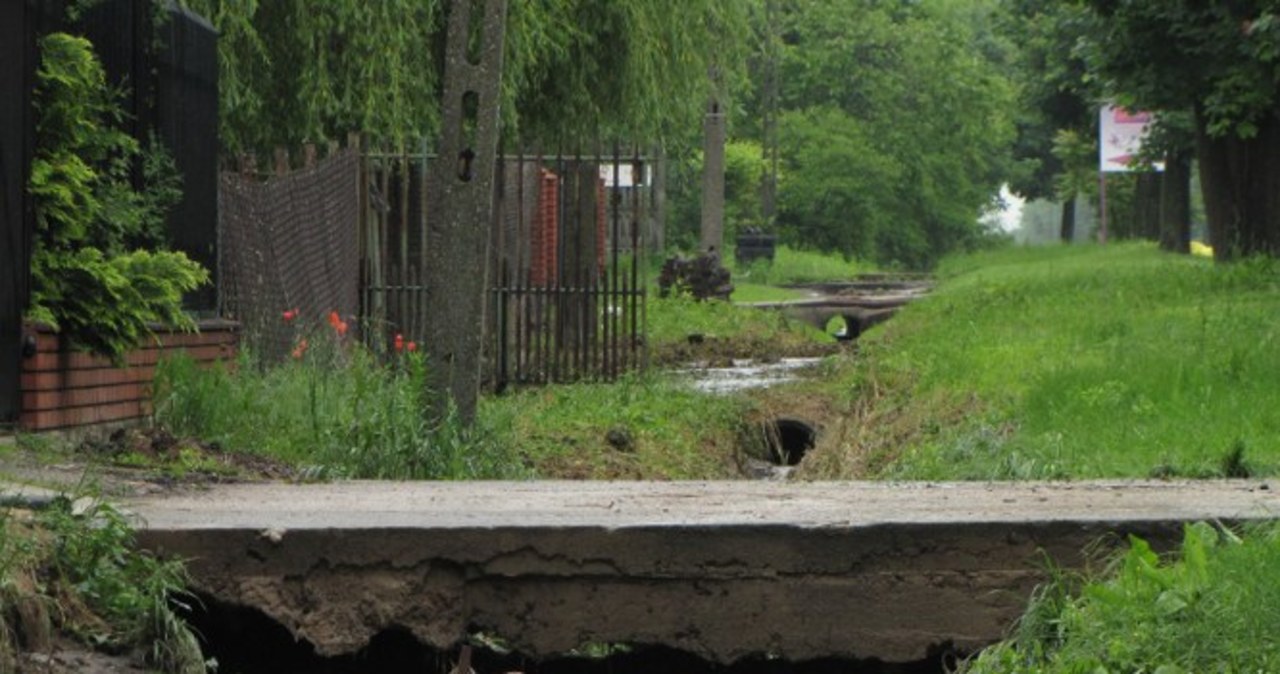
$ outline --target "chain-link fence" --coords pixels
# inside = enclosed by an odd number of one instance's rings
[[[242,174],[225,173],[221,176],[220,203],[222,298],[224,315],[242,323],[246,345],[266,359],[283,359],[293,347],[300,325],[321,323],[330,312],[337,312],[345,320],[354,320],[359,310],[359,152],[347,148],[310,167],[263,180]],[[284,311],[300,310],[295,323],[284,321]]]

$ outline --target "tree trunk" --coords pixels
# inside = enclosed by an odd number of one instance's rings
[[[1134,195],[1133,215],[1134,219],[1131,229],[1133,237],[1154,241],[1158,240],[1160,235],[1161,175],[1154,171],[1144,171],[1136,174],[1136,185]]]
[[[1259,121],[1257,136],[1247,140],[1231,137],[1215,138],[1208,135],[1203,112],[1197,109],[1197,154],[1201,171],[1201,182],[1212,243],[1217,261],[1228,261],[1255,254],[1280,255],[1280,115],[1272,114]]]
[[[1062,206],[1060,228],[1060,238],[1063,243],[1071,244],[1075,239],[1076,201],[1075,194],[1069,197],[1063,200]]]
[[[1190,252],[1191,207],[1190,201],[1191,179],[1191,158],[1187,152],[1174,152],[1166,156],[1166,166],[1161,183],[1160,224],[1160,247],[1166,251],[1185,254]]]

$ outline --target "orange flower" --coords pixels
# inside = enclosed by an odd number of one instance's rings
[[[348,330],[348,325],[346,321],[341,321],[334,327],[340,337],[344,337]]]
[[[335,311],[331,311],[328,317],[328,322],[336,331],[342,322],[340,315]]]
[[[408,352],[415,352],[417,349],[417,345],[415,341],[410,341],[407,346]]]
[[[301,359],[307,350],[309,345],[306,338],[302,338],[295,347],[292,352],[292,357],[295,359]]]
[[[404,339],[402,334],[396,334],[394,338],[394,350],[398,353],[402,352],[404,348]]]

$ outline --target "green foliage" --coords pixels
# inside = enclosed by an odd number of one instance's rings
[[[486,418],[471,429],[452,416],[434,427],[426,422],[426,365],[418,353],[406,354],[390,367],[381,365],[364,348],[320,334],[310,334],[292,362],[273,366],[258,362],[246,353],[232,372],[222,368],[203,369],[185,357],[170,359],[158,366],[155,388],[156,421],[176,434],[214,441],[231,450],[261,453],[303,466],[313,474],[345,478],[424,479],[508,478],[522,476],[521,467],[512,458],[502,418]]]
[[[138,249],[158,246],[165,213],[181,196],[172,161],[157,141],[145,152],[117,127],[122,120],[115,93],[110,89],[90,44],[81,38],[55,32],[41,40],[42,58],[37,75],[36,104],[38,110],[37,147],[29,184],[37,219],[37,244],[32,257],[32,304],[28,316],[62,330],[76,346],[117,358],[149,333],[149,322],[191,327],[191,320],[181,312],[182,294],[208,281],[208,273],[180,253]],[[138,192],[131,187],[131,166],[141,158],[142,175],[154,187]]]
[[[941,268],[946,283],[861,341],[860,374],[846,385],[868,393],[866,421],[841,444],[840,456],[859,457],[874,475],[910,479],[1019,479],[1171,476],[1216,477],[1238,469],[1245,459],[1252,475],[1273,475],[1280,469],[1280,387],[1271,364],[1280,361],[1280,269],[1265,260],[1225,268],[1204,260],[1164,254],[1147,245],[1124,245],[1014,249],[952,259]],[[1225,458],[1240,443],[1247,450],[1238,461]]]
[[[29,632],[55,628],[91,647],[118,650],[145,647],[148,663],[161,671],[176,674],[202,674],[206,668],[195,636],[173,610],[185,599],[187,578],[181,562],[160,559],[135,549],[132,528],[124,514],[104,502],[59,497],[29,525],[8,521],[7,512],[0,513],[0,552],[4,553],[0,567],[0,641],[25,629],[28,633],[16,635],[30,641],[35,635]],[[0,663],[5,656],[0,644]]]
[[[1121,3],[1093,0],[1087,3],[1097,16],[1081,47],[1092,71],[1121,102],[1145,109],[1176,111],[1196,110],[1209,135],[1253,138],[1264,119],[1274,117],[1280,90],[1280,54],[1275,45],[1280,32],[1280,6],[1273,0],[1250,0],[1242,2],[1178,0],[1148,0]],[[1166,40],[1174,34],[1178,40]]]
[[[788,243],[855,256],[889,266],[928,267],[947,251],[968,245],[982,234],[977,218],[996,193],[1008,167],[1008,149],[1013,138],[1012,89],[993,60],[1000,54],[990,36],[980,31],[985,6],[975,2],[960,8],[944,3],[868,3],[849,0],[806,0],[787,6],[782,15],[780,148],[786,179],[780,187],[778,226]]]
[[[1280,627],[1280,614],[1273,609],[1280,596],[1280,530],[1273,524],[1257,527],[1243,536],[1202,523],[1187,526],[1178,557],[1164,560],[1142,539],[1131,537],[1128,551],[1115,560],[1107,577],[1090,581],[1074,594],[1055,590],[1055,601],[1037,605],[1024,617],[1053,628],[1039,633],[1020,631],[1018,637],[990,648],[960,669],[967,674],[1018,673],[1022,674],[1134,672],[1165,674],[1212,672],[1239,674],[1275,671],[1280,665],[1280,648],[1272,637]]]
[[[738,0],[649,0],[645,2],[619,2],[615,0],[557,0],[539,3],[511,2],[507,47],[506,105],[526,138],[557,142],[579,142],[584,132],[623,135],[644,139],[668,139],[698,125],[707,100],[716,87],[708,73],[718,73],[722,82],[732,81],[741,65],[746,38],[746,4]]]
[[[725,149],[725,227],[724,232],[726,247],[731,246],[737,234],[748,228],[763,229],[766,225],[761,206],[760,191],[762,180],[768,170],[761,146],[753,141],[734,140],[727,143]]]
[[[428,135],[438,124],[439,53],[442,47],[442,9],[437,0],[401,0],[328,2],[233,0],[185,0],[185,4],[210,20],[219,33],[220,136],[225,148],[238,153],[345,137],[349,131],[365,132],[375,141],[398,147]]]
[[[1058,129],[1054,136],[1051,153],[1061,168],[1060,172],[1054,177],[1054,196],[1059,200],[1073,199],[1078,195],[1094,195],[1097,191],[1097,146],[1094,138],[1071,129]]]
[[[778,222],[780,231],[785,240],[796,245],[805,245],[851,257],[859,256],[890,265],[895,252],[922,247],[922,240],[906,241],[918,232],[913,228],[897,228],[897,202],[891,196],[902,179],[903,167],[876,147],[872,131],[851,116],[837,109],[824,108],[786,114],[781,121],[783,143],[788,149],[790,183],[780,191]]]
[[[1053,151],[1060,133],[1068,132],[1088,143],[1096,140],[1096,113],[1085,63],[1074,47],[1088,24],[1087,10],[1075,3],[1052,0],[1001,0],[1001,7],[992,19],[998,34],[1009,42],[1008,58],[1004,65],[1016,88],[1018,102],[1016,115],[1017,137],[1014,147],[1016,166],[1010,177],[1012,191],[1030,198],[1062,198],[1058,175],[1075,169],[1075,164],[1064,165],[1060,154]]]
[[[442,55],[444,51],[446,3],[435,0],[335,0],[319,3],[302,0],[184,0],[189,7],[208,17],[219,31],[222,143],[235,153],[343,136],[352,131],[366,133],[374,143],[401,146],[430,136],[438,129]],[[738,0],[652,0],[645,2],[616,2],[609,0],[554,0],[509,3],[502,107],[509,130],[519,129],[526,141],[581,142],[583,130],[654,138],[693,122],[709,91],[709,68],[733,69],[744,12]]]

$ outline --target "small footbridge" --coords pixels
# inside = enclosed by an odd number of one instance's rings
[[[597,644],[662,645],[721,664],[763,657],[799,662],[825,658],[874,658],[886,662],[916,662],[949,648],[969,651],[1002,638],[1043,576],[1045,555],[1065,569],[1083,566],[1087,549],[1096,551],[1135,533],[1165,550],[1180,541],[1183,523],[1197,521],[1232,523],[1280,516],[1280,492],[1261,480],[1201,482],[979,483],[541,482],[503,483],[339,483],[312,485],[229,484],[190,494],[143,497],[125,503],[141,520],[140,544],[187,560],[194,585],[205,599],[256,611],[323,656],[355,653],[386,631],[410,635],[420,643],[447,650],[476,632],[495,636],[520,653],[537,658]]]
[[[846,327],[837,335],[844,339],[855,339],[868,329],[890,318],[902,307],[928,293],[932,288],[932,281],[925,277],[896,277],[863,277],[853,281],[795,285],[790,287],[808,292],[812,297],[785,301],[740,303],[741,306],[780,311],[789,318],[804,322],[825,331],[833,318],[842,318]]]

